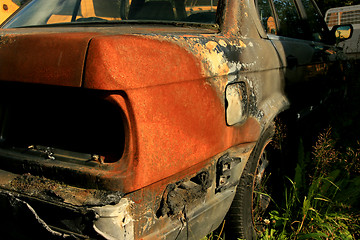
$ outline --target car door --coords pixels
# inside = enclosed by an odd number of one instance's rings
[[[258,0],[258,7],[260,16],[268,37],[274,45],[283,64],[285,79],[285,90],[292,106],[298,112],[307,112],[314,108],[328,96],[330,85],[326,84],[331,80],[327,79],[331,63],[331,59],[335,60],[336,53],[327,43],[329,36],[329,32],[325,25],[317,8],[311,0]]]

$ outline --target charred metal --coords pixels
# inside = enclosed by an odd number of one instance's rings
[[[175,216],[182,212],[186,211],[186,209],[194,206],[196,202],[200,202],[205,200],[206,193],[209,188],[211,184],[209,177],[209,172],[205,171],[199,173],[188,181],[181,181],[167,186],[163,195],[160,205],[160,207],[157,212],[157,217],[166,216]]]
[[[24,237],[22,234],[26,233],[26,239],[36,239],[43,237],[50,239],[85,239],[94,238],[98,239],[102,238],[129,239],[133,239],[133,225],[131,215],[131,205],[128,199],[124,198],[122,193],[91,189],[82,189],[73,187],[44,178],[27,174],[16,177],[6,184],[1,186],[0,195],[0,202],[7,210],[1,213],[7,220],[5,225],[10,229],[16,229],[20,228],[25,231],[9,231],[9,238],[16,239]],[[119,229],[118,223],[123,222]]]
[[[230,157],[227,153],[219,159],[217,164],[216,187],[216,192],[220,192],[225,190],[231,187],[237,186],[238,184],[239,179],[236,178],[237,174],[234,170],[236,165],[237,165],[241,162],[241,158],[234,157]]]

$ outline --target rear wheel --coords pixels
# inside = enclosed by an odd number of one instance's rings
[[[269,144],[274,131],[272,126],[265,131],[250,157],[242,174],[239,184],[237,188],[235,197],[226,218],[225,229],[225,235],[227,239],[256,239],[258,235],[262,232],[266,224],[266,220],[263,217],[269,205],[270,201],[269,189],[270,185],[269,178],[270,177],[269,170],[268,150],[271,146]]]

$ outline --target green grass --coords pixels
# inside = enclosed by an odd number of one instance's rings
[[[360,144],[358,143],[352,147],[344,147],[333,139],[332,129],[328,129],[319,135],[312,152],[305,151],[301,140],[299,145],[298,154],[298,162],[293,179],[285,176],[285,182],[283,198],[277,202],[272,204],[267,217],[268,223],[259,239],[264,240],[307,239],[327,239],[351,240],[360,239]],[[222,230],[218,233],[212,233],[201,240],[226,240]],[[225,221],[220,229],[224,228]]]
[[[329,129],[320,135],[312,154],[305,154],[301,144],[299,148],[299,161],[296,168],[294,179],[287,178],[287,183],[284,189],[284,198],[282,203],[277,203],[277,207],[271,210],[269,214],[269,223],[262,235],[261,240],[272,239],[357,239],[360,237],[360,214],[359,210],[360,190],[359,158],[360,154],[360,148],[355,149],[347,148],[338,148],[337,143],[332,137],[331,130]]]

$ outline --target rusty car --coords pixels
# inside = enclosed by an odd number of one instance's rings
[[[200,239],[218,228],[225,218],[226,239],[255,239],[260,233],[265,220],[261,216],[269,205],[270,197],[260,191],[269,168],[278,159],[271,159],[267,154],[274,132],[274,119],[284,113],[289,113],[299,120],[324,102],[343,83],[345,58],[336,44],[336,31],[339,26],[328,29],[314,0],[48,0],[33,0],[27,2],[1,25],[0,36],[0,204],[2,220],[1,233],[7,239]],[[352,30],[351,25],[343,25],[342,29]]]

